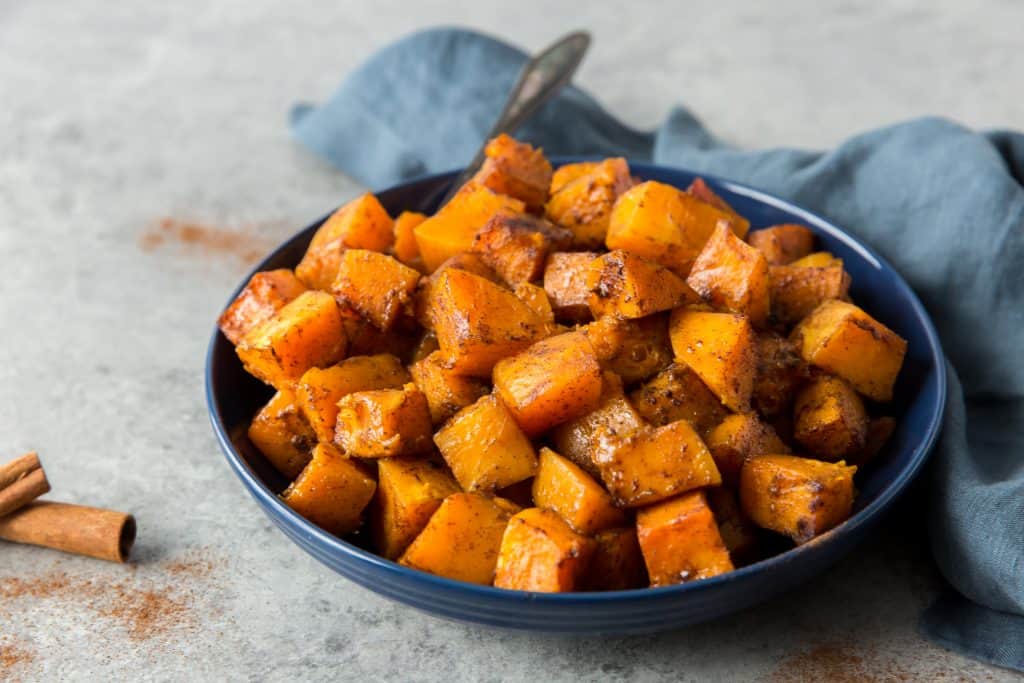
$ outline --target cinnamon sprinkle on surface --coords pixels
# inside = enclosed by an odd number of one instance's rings
[[[23,668],[27,665],[32,663],[36,658],[35,653],[28,649],[17,644],[12,643],[5,640],[0,640],[0,680],[6,680],[14,674],[17,669]]]
[[[168,243],[176,244],[204,256],[222,255],[235,257],[245,264],[254,263],[273,247],[273,242],[258,233],[259,228],[266,228],[269,224],[248,224],[235,227],[220,227],[199,222],[182,220],[170,217],[164,217],[153,222],[139,237],[139,247],[145,251],[152,251]]]
[[[765,680],[771,683],[801,683],[805,682],[852,683],[907,683],[920,680],[968,682],[989,679],[967,674],[958,667],[952,667],[940,657],[927,655],[929,672],[925,674],[918,664],[923,663],[922,653],[908,651],[906,657],[898,660],[880,653],[873,645],[844,641],[825,641],[782,658],[775,670]]]

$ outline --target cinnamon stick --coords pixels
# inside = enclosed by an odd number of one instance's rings
[[[15,511],[44,494],[50,491],[50,485],[36,453],[31,452],[4,465],[0,465],[0,517]]]
[[[21,543],[31,544],[115,562],[126,562],[135,539],[136,525],[132,515],[115,511],[54,502],[33,502],[15,512],[0,519],[0,539]]]

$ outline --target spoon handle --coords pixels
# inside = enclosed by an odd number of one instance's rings
[[[532,58],[524,66],[514,87],[501,113],[472,161],[455,180],[438,206],[446,204],[462,185],[471,178],[482,165],[485,159],[485,148],[488,141],[502,133],[512,133],[563,87],[568,84],[584,56],[591,42],[588,32],[579,31],[568,34]]]

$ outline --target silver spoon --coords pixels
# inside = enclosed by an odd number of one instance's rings
[[[548,100],[569,83],[589,47],[591,39],[587,32],[578,31],[566,35],[532,58],[524,66],[501,113],[471,162],[453,182],[448,191],[437,206],[444,206],[465,182],[477,172],[485,160],[485,148],[488,141],[502,133],[513,133]],[[432,210],[434,203],[431,196],[430,206],[424,207]]]

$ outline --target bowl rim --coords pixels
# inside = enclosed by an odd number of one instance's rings
[[[235,447],[217,410],[212,371],[215,349],[221,333],[216,323],[207,349],[205,375],[205,392],[209,417],[222,452],[237,476],[267,512],[273,509],[279,524],[284,523],[303,536],[325,547],[332,554],[341,554],[400,580],[410,580],[438,590],[467,593],[502,602],[559,605],[607,605],[615,602],[656,600],[669,595],[707,592],[761,573],[808,561],[815,555],[826,556],[843,536],[855,535],[859,529],[876,521],[917,476],[931,452],[940,433],[948,391],[945,357],[934,324],[916,294],[896,269],[875,251],[823,217],[772,194],[735,181],[681,167],[627,160],[631,169],[642,176],[646,173],[682,173],[702,178],[728,190],[795,215],[849,247],[879,270],[888,270],[894,275],[897,287],[906,298],[927,339],[927,347],[936,375],[936,392],[925,436],[914,446],[909,462],[870,503],[839,525],[809,542],[721,575],[697,581],[668,586],[609,591],[550,593],[506,589],[454,580],[401,565],[328,533],[291,509],[255,474]],[[251,277],[291,244],[296,236],[326,220],[328,213],[292,235],[263,258],[241,281],[228,300],[228,305],[239,294]],[[428,185],[454,179],[462,168],[423,176],[391,186],[375,194],[382,194],[418,184]],[[598,155],[549,158],[553,166],[603,159]]]

